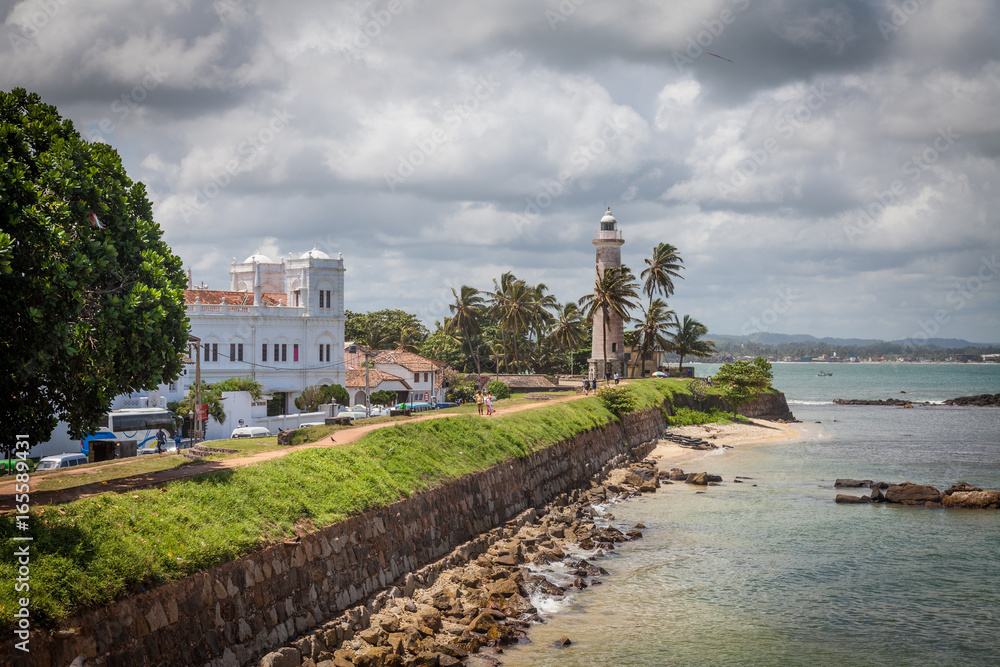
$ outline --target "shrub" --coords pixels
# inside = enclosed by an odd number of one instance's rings
[[[382,406],[394,405],[397,401],[398,396],[396,391],[380,390],[372,393],[370,396],[370,402],[375,405],[384,405]]]
[[[495,399],[505,399],[510,398],[511,394],[509,386],[505,383],[498,380],[494,380],[489,383],[487,390]]]
[[[324,402],[332,402],[341,405],[350,405],[351,401],[350,397],[346,389],[337,383],[332,385],[323,385]]]
[[[638,405],[638,399],[632,392],[629,387],[621,385],[608,385],[601,388],[596,392],[598,397],[607,409],[619,418],[624,415],[634,411]]]

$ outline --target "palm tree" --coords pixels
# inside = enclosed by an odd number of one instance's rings
[[[672,334],[670,342],[670,349],[680,355],[679,370],[683,370],[682,364],[685,356],[705,357],[715,353],[715,345],[710,341],[701,340],[701,337],[708,333],[707,326],[685,314],[682,322],[677,322],[675,316],[676,331]]]
[[[652,350],[669,350],[672,344],[666,339],[665,334],[668,330],[678,326],[675,311],[667,309],[666,303],[657,297],[650,305],[637,332],[641,335],[638,351],[641,362],[640,378],[645,377],[645,356]]]
[[[375,351],[385,349],[392,343],[391,336],[384,328],[379,327],[377,322],[372,318],[366,318],[363,323],[362,328],[359,335],[355,338],[355,342],[370,350]]]
[[[446,323],[446,329],[451,335],[457,330],[463,334],[471,356],[475,363],[477,375],[481,376],[481,370],[478,349],[473,347],[471,338],[473,334],[479,334],[481,330],[480,325],[480,320],[486,303],[478,290],[470,286],[462,285],[459,293],[452,288],[455,303],[448,305],[453,315]]]
[[[573,373],[572,362],[572,353],[579,348],[585,334],[583,314],[576,302],[570,301],[563,305],[556,304],[556,314],[550,332],[551,338],[561,351],[570,353],[570,373]]]
[[[586,316],[591,320],[599,314],[602,318],[602,351],[606,379],[608,374],[606,338],[612,312],[621,318],[623,323],[630,321],[629,310],[639,306],[634,300],[638,298],[638,285],[630,269],[624,265],[620,267],[607,267],[602,273],[598,270],[593,293],[580,297],[578,304],[585,307]]]
[[[683,269],[683,261],[676,246],[666,243],[661,243],[653,249],[653,258],[643,260],[647,265],[646,269],[641,272],[640,277],[645,279],[643,292],[648,295],[652,304],[654,293],[661,292],[666,300],[674,293],[673,277],[683,279],[679,272]]]
[[[535,341],[537,345],[541,345],[543,340],[544,334],[554,319],[553,315],[551,311],[557,310],[559,305],[554,295],[545,293],[549,290],[544,283],[540,283],[532,288],[533,296],[532,314],[531,322],[535,337]]]
[[[518,279],[509,271],[501,276],[499,283],[494,279],[495,292],[491,295],[491,308],[495,319],[501,327],[501,334],[504,350],[504,363],[507,368],[513,367],[516,372],[519,368],[518,343],[522,336],[530,330],[535,298],[534,291],[525,281]],[[512,364],[507,364],[507,349],[511,350]]]
[[[500,326],[501,354],[497,356],[497,373],[499,373],[501,355],[505,370],[509,370],[507,359],[507,331],[502,325],[503,316],[506,302],[506,296],[510,289],[511,284],[518,280],[511,271],[502,273],[499,282],[493,278],[494,290],[489,296],[489,314],[492,321]]]

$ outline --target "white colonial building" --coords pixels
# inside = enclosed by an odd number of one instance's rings
[[[297,257],[293,255],[275,261],[261,254],[255,254],[238,263],[234,258],[230,270],[231,290],[199,289],[190,284],[185,293],[185,301],[192,335],[201,340],[200,349],[189,352],[192,358],[199,356],[202,380],[210,384],[232,377],[250,376],[262,384],[266,392],[282,398],[285,412],[295,411],[293,400],[308,386],[320,384],[345,384],[344,347],[344,265],[342,257],[332,258],[322,251],[314,249]],[[193,383],[193,371],[189,370],[184,385]]]

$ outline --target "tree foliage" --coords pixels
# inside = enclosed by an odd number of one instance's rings
[[[388,390],[379,390],[371,394],[369,398],[371,404],[386,406],[396,404],[398,396],[397,392]]]
[[[116,150],[104,143],[88,143],[54,108],[22,88],[0,93],[0,308],[4,322],[0,343],[1,442],[10,447],[16,434],[28,433],[35,442],[47,440],[59,417],[66,420],[74,437],[94,428],[117,394],[154,388],[179,377],[189,329],[182,296],[186,283],[181,261],[162,240],[143,186],[128,179]]]
[[[713,343],[702,338],[709,332],[705,325],[686,314],[682,321],[677,323],[670,340],[670,350],[680,356],[678,367],[681,372],[683,371],[683,361],[685,356],[693,356],[702,357],[709,356],[715,352]]]
[[[726,397],[733,405],[734,409],[740,405],[751,400],[760,393],[770,388],[772,379],[769,372],[770,364],[763,360],[768,367],[766,371],[759,362],[762,358],[758,357],[755,361],[736,361],[724,364],[719,368],[713,378],[714,382],[720,385],[726,392]]]
[[[321,405],[336,403],[342,405],[349,405],[350,397],[346,389],[339,384],[331,385],[314,385],[306,387],[294,401],[295,407],[301,411],[308,412],[317,412]]]
[[[643,292],[648,295],[652,305],[655,293],[661,293],[666,300],[673,295],[675,287],[673,283],[673,278],[683,279],[679,272],[683,269],[683,261],[676,247],[668,243],[660,243],[654,248],[652,257],[643,260],[648,267],[641,272],[640,277],[644,279]]]
[[[226,419],[226,414],[221,395],[222,391],[218,389],[216,385],[210,385],[202,380],[201,403],[207,407],[208,416],[220,424],[224,423]],[[195,385],[192,384],[186,397],[176,403],[173,410],[176,415],[186,418],[191,418],[195,404]]]
[[[357,313],[345,310],[345,340],[355,342],[371,350],[396,349],[400,347],[414,352],[427,337],[428,331],[415,315],[396,309],[385,309],[366,313]]]
[[[240,376],[223,380],[210,386],[219,392],[233,392],[246,391],[250,393],[252,399],[256,401],[261,399],[264,387],[261,383],[248,376]]]
[[[635,410],[638,405],[638,399],[627,385],[607,385],[598,389],[597,394],[603,405],[618,418]]]
[[[496,399],[505,399],[510,398],[511,394],[509,386],[503,382],[498,380],[494,380],[488,383],[487,391]]]
[[[295,408],[303,412],[316,412],[319,408],[319,406],[325,403],[325,396],[323,387],[316,385],[312,385],[304,388],[298,397],[294,399]]]

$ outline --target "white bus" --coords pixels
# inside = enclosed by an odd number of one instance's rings
[[[117,442],[135,441],[139,454],[155,452],[157,432],[162,428],[167,435],[168,443],[172,446],[171,438],[178,428],[178,421],[174,413],[163,408],[133,408],[111,411],[101,421],[99,430],[84,437],[80,442],[80,451],[86,455],[90,456],[90,441],[113,440]]]

